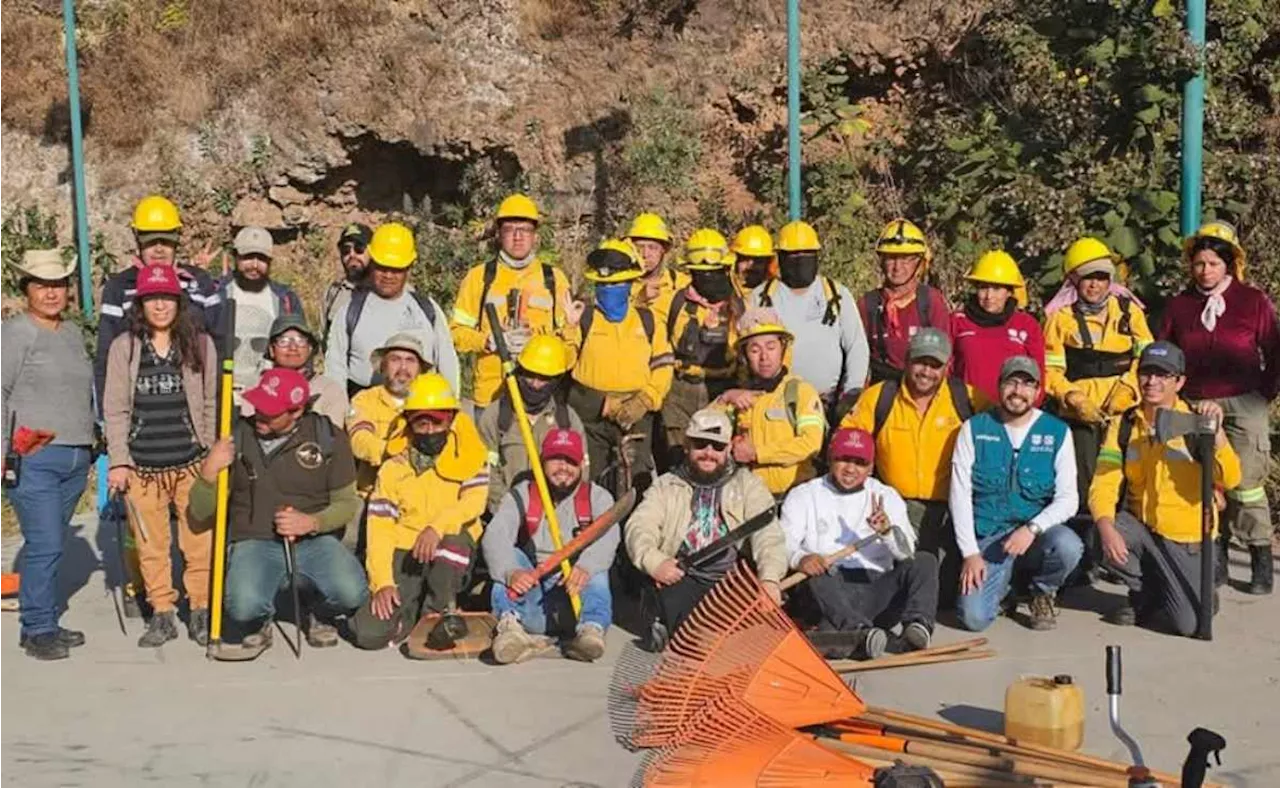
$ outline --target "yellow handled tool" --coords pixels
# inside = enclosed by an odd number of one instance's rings
[[[210,629],[206,656],[211,656],[220,646],[226,558],[228,509],[229,501],[229,468],[224,468],[217,476],[210,618]],[[224,345],[221,361],[221,371],[219,395],[218,439],[227,438],[231,433],[233,406],[233,388],[235,325],[235,300],[228,300],[223,303],[226,329],[223,337]]]

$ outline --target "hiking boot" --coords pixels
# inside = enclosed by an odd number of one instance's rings
[[[931,642],[931,632],[928,626],[922,622],[918,621],[912,621],[904,626],[902,634],[903,639],[911,650],[920,650],[928,648]]]
[[[225,641],[220,642],[210,654],[214,659],[220,661],[249,661],[255,659],[272,645],[272,623],[268,620],[260,630],[245,635],[239,643],[233,643]]]
[[[1274,582],[1274,560],[1270,544],[1264,545],[1249,545],[1251,564],[1251,581],[1247,589],[1248,593],[1256,595],[1268,595],[1273,592]]]
[[[189,639],[193,641],[198,645],[203,647],[208,645],[209,623],[209,612],[207,608],[191,609],[187,626]]]
[[[313,648],[325,648],[337,646],[339,640],[339,634],[336,627],[328,623],[323,622],[313,614],[309,614],[305,634],[307,644]]]
[[[445,612],[426,637],[426,646],[430,649],[440,651],[452,649],[456,643],[467,635],[468,631],[465,619],[455,612]]]
[[[1214,548],[1214,587],[1220,587],[1226,584],[1229,578],[1229,563],[1228,540],[1225,536],[1221,536],[1215,541]]]
[[[1135,593],[1131,592],[1125,600],[1103,616],[1103,621],[1116,626],[1135,626],[1138,618],[1137,599]]]
[[[1046,594],[1038,593],[1033,595],[1029,603],[1030,617],[1030,628],[1039,631],[1051,630],[1056,627],[1056,619],[1057,613],[1053,594]]]
[[[527,660],[535,656],[539,649],[538,641],[526,631],[514,613],[505,613],[498,624],[491,648],[495,662],[499,664],[516,664]]]
[[[50,661],[64,659],[69,656],[69,647],[59,638],[60,632],[49,632],[39,634],[23,639],[21,644],[27,655],[42,661]]]
[[[48,633],[55,636],[58,642],[67,649],[82,646],[86,643],[85,635],[81,632],[60,627],[53,633]],[[20,646],[25,648],[29,639],[27,636],[22,636],[20,640]]]
[[[176,622],[176,614],[172,611],[154,614],[147,624],[146,632],[138,639],[138,646],[144,648],[158,648],[165,643],[178,637]]]
[[[857,643],[855,653],[860,651],[867,659],[874,659],[883,656],[886,650],[888,642],[887,633],[882,629],[875,627],[867,627],[855,631],[861,636],[855,639]]]
[[[586,623],[578,627],[575,637],[564,646],[564,656],[570,659],[586,662],[592,662],[604,655],[605,645],[604,631],[598,624]]]

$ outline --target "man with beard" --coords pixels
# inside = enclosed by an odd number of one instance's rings
[[[349,406],[345,387],[330,378],[316,374],[314,367],[314,354],[318,345],[318,339],[301,314],[287,314],[277,317],[271,326],[266,356],[274,368],[297,370],[308,380],[312,400],[311,410],[327,418],[339,429],[344,429]],[[241,402],[241,413],[247,417],[253,417],[253,406],[247,402]]]
[[[854,633],[854,642],[827,651],[828,658],[842,658],[858,653],[871,659],[883,655],[888,641],[887,630],[902,623],[902,638],[912,651],[929,647],[938,597],[938,563],[933,553],[916,552],[914,536],[902,497],[891,487],[870,477],[875,454],[874,438],[861,429],[841,429],[834,434],[828,450],[830,473],[794,488],[783,503],[781,522],[786,537],[790,566],[807,574],[807,588],[821,614],[820,630]],[[882,537],[835,563],[825,558],[844,547],[874,535]]]
[[[451,648],[466,632],[466,624],[457,611],[457,597],[472,563],[482,528],[480,517],[484,510],[488,485],[487,452],[471,418],[459,410],[459,404],[447,381],[440,374],[430,373],[415,378],[406,397],[403,436],[409,447],[402,453],[388,459],[378,471],[376,486],[368,506],[368,544],[366,562],[372,599],[353,619],[352,629],[357,647],[376,650],[404,639],[424,612],[441,615],[426,639],[428,647],[439,650]]]
[[[532,431],[535,445],[541,445],[545,437],[553,428],[570,429],[581,435],[583,431],[582,419],[567,405],[564,381],[571,366],[572,351],[562,339],[552,335],[540,335],[532,337],[518,356],[515,376]],[[478,421],[478,429],[489,451],[490,480],[487,510],[492,515],[509,489],[518,481],[529,474],[530,462],[510,397],[504,392],[501,397],[483,410]]]
[[[658,612],[654,635],[658,644],[674,633],[705,593],[735,564],[738,550],[729,548],[695,567],[682,570],[677,557],[702,548],[776,505],[769,490],[759,478],[734,462],[729,448],[734,425],[722,410],[707,408],[694,413],[685,432],[686,456],[679,468],[657,477],[626,523],[624,537],[627,553],[634,566],[651,578],[656,588]],[[748,550],[756,573],[775,602],[780,601],[779,583],[787,570],[785,538],[776,520],[750,536]]]
[[[494,660],[501,665],[525,661],[550,645],[548,619],[554,619],[557,599],[561,610],[569,608],[568,596],[579,594],[582,608],[572,636],[563,646],[565,657],[589,663],[603,656],[606,632],[612,621],[612,600],[608,575],[619,540],[618,527],[612,527],[577,557],[567,578],[559,571],[537,581],[531,570],[555,551],[541,497],[532,482],[527,478],[513,485],[487,526],[481,543],[487,566],[493,580],[490,606],[499,620],[492,647]],[[587,481],[582,469],[585,455],[583,434],[572,429],[551,428],[541,442],[541,454],[549,490],[562,529],[573,522],[575,533],[611,508],[614,499],[603,487]],[[509,590],[519,595],[513,600],[508,597]]]
[[[958,549],[963,558],[960,576],[959,618],[963,627],[980,632],[994,621],[1016,574],[1031,577],[1030,629],[1051,630],[1056,624],[1055,595],[1083,555],[1083,543],[1065,523],[1077,511],[1078,501],[1074,449],[1066,423],[1034,407],[1041,388],[1040,365],[1029,356],[1015,356],[1006,360],[999,373],[999,400],[996,409],[979,414],[963,424],[953,452],[950,505]]]
[[[270,280],[270,267],[274,243],[269,232],[262,227],[246,226],[237,233],[233,243],[235,254],[233,273],[220,284],[221,299],[234,299],[235,309],[234,391],[238,402],[241,391],[255,384],[268,366],[267,352],[271,325],[278,316],[290,314],[304,316],[302,303],[296,293],[285,285]]]
[[[359,223],[350,223],[343,228],[336,245],[340,264],[343,270],[343,276],[331,282],[325,292],[323,297],[324,335],[328,335],[330,326],[336,313],[350,298],[352,291],[366,284],[369,260],[368,247],[372,237],[372,230],[366,225]]]

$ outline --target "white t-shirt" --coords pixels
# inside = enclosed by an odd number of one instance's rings
[[[236,305],[234,367],[233,386],[237,403],[242,390],[255,386],[263,371],[271,366],[271,362],[265,358],[271,326],[277,316],[278,308],[276,297],[269,286],[257,292],[244,291],[233,280],[228,287],[228,295],[234,299]]]
[[[797,486],[790,491],[782,505],[781,524],[785,535],[790,566],[795,569],[806,555],[814,554],[826,556],[875,532],[866,522],[871,512],[871,495],[881,496],[885,513],[893,527],[887,535],[839,561],[836,566],[879,572],[891,570],[895,560],[906,560],[914,554],[915,542],[904,501],[895,489],[873,478],[868,478],[861,491],[841,494],[825,475]]]

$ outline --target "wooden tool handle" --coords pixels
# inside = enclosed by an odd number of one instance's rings
[[[973,649],[954,653],[948,653],[918,656],[914,655],[903,655],[863,661],[843,660],[837,665],[832,665],[833,670],[841,674],[869,671],[892,668],[933,664],[989,658],[995,656],[996,651],[987,649]]]

